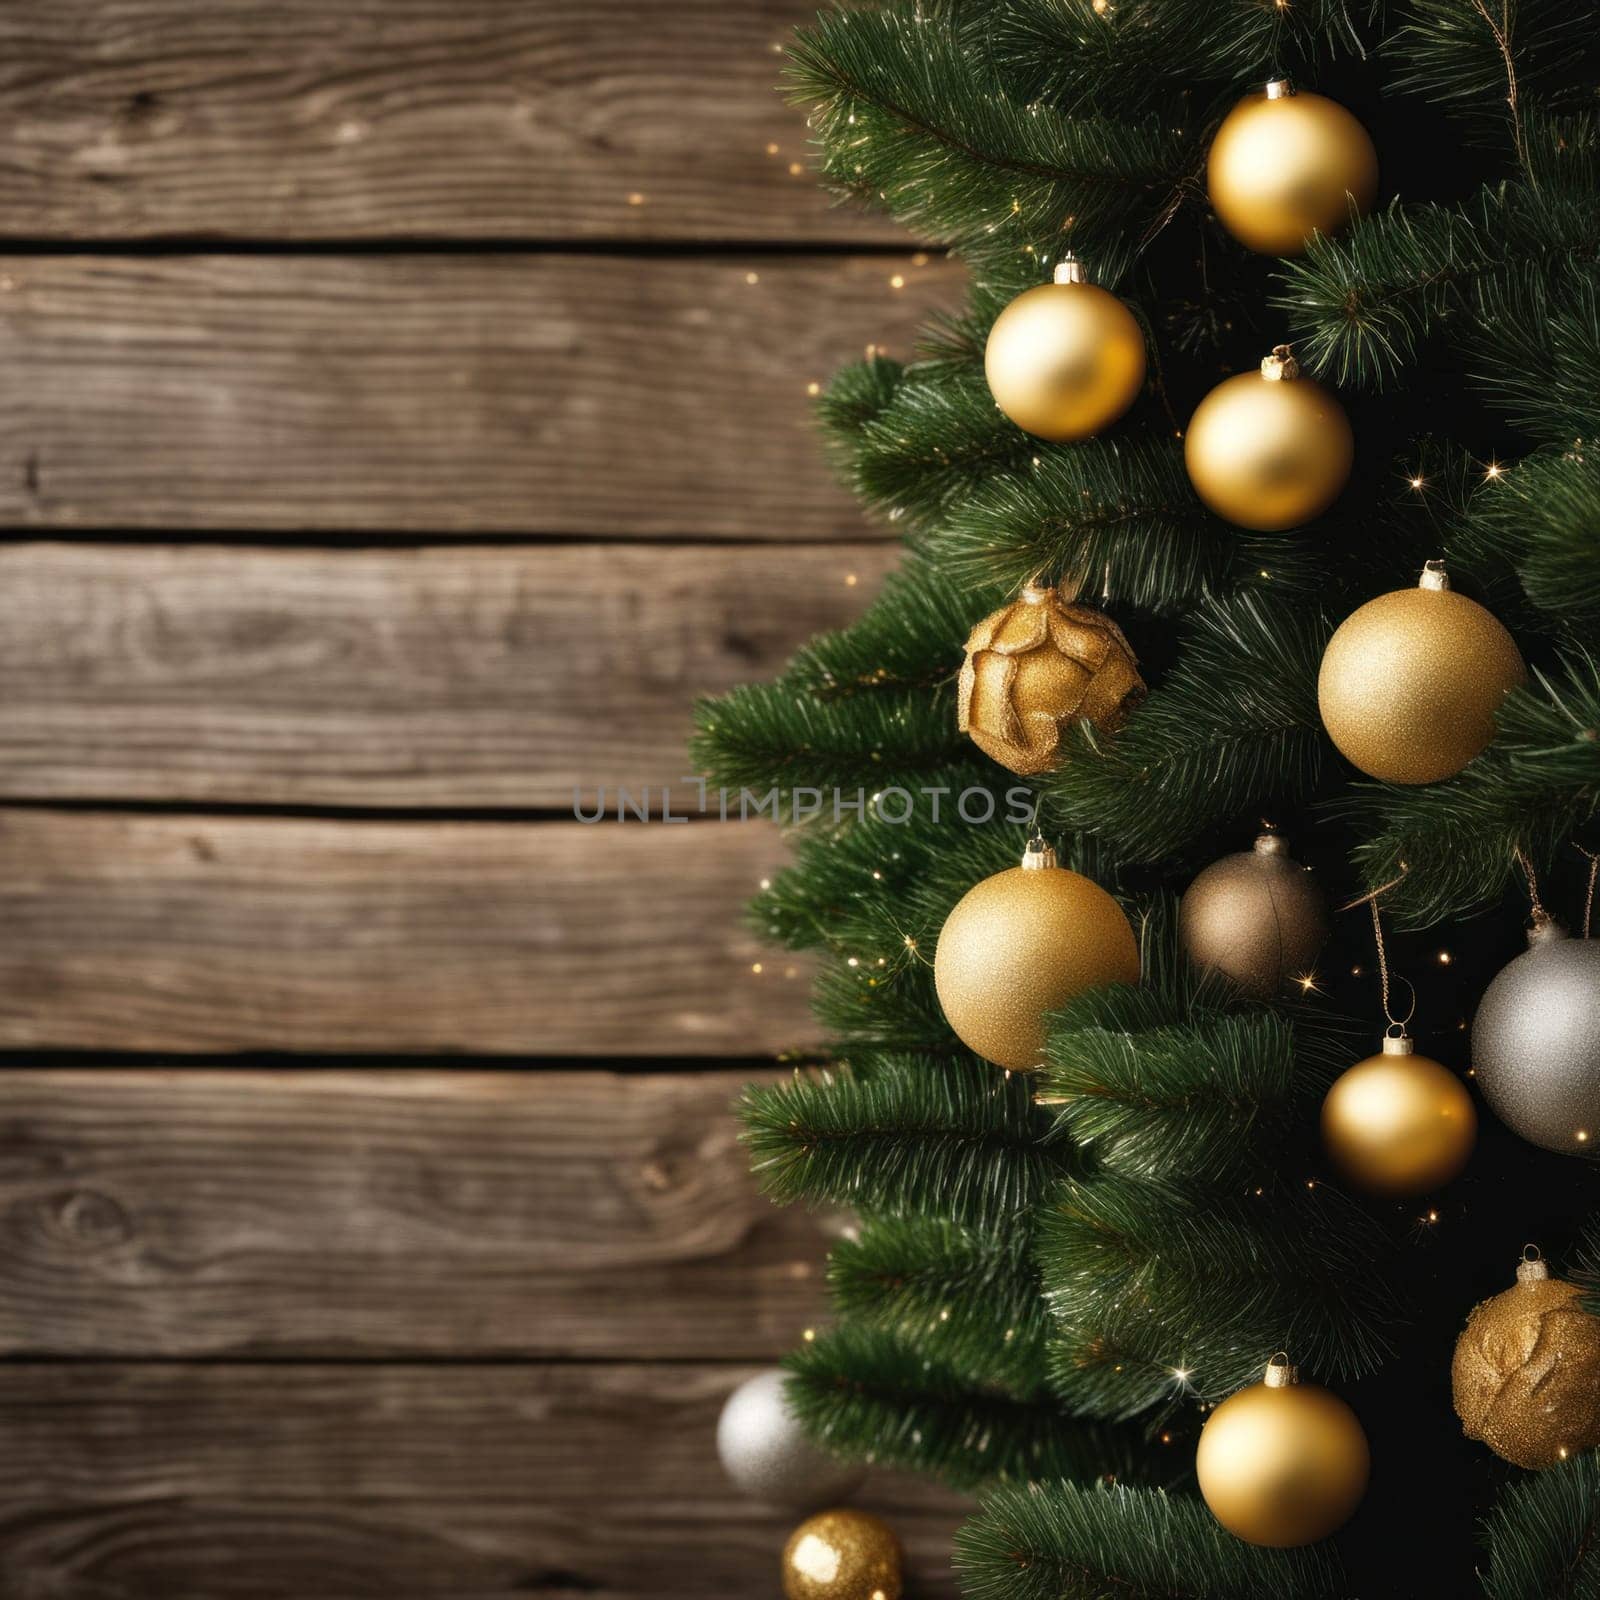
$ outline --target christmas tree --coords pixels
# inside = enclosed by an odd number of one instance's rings
[[[1587,941],[1600,784],[1600,374],[1600,8],[1573,0],[987,0],[928,0],[828,12],[792,46],[786,88],[808,111],[825,182],[955,251],[971,285],[907,365],[875,356],[839,372],[818,403],[827,442],[865,507],[904,534],[904,559],[862,621],[806,647],[782,677],[701,706],[696,756],[717,784],[780,804],[794,856],[752,910],[771,939],[819,955],[816,1005],[833,1047],[781,1086],[750,1089],[742,1109],[755,1172],[777,1202],[848,1208],[859,1220],[830,1256],[835,1323],[791,1358],[790,1401],[815,1442],[981,1491],[954,1555],[964,1593],[987,1600],[1083,1596],[1600,1595],[1600,1241],[1591,1151],[1600,1145],[1600,949]]]

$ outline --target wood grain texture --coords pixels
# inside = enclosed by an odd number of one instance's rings
[[[512,254],[488,256],[0,257],[0,523],[37,528],[556,534],[792,540],[862,536],[862,513],[832,478],[811,425],[807,387],[873,343],[906,355],[930,306],[958,298],[959,269],[944,262],[865,257],[617,258]]]
[[[804,117],[780,98],[778,44],[816,13],[815,0],[679,0],[668,13],[648,0],[251,0],[54,0],[0,9],[0,125],[8,158],[0,169],[0,232],[16,237],[123,239],[172,235],[245,239],[461,238],[829,241],[903,238],[889,221],[832,207],[807,168]]]
[[[741,906],[785,855],[782,840],[766,823],[547,824],[370,822],[0,810],[0,1047],[193,1052],[252,1050],[391,1054],[502,1053],[542,1056],[740,1055],[777,1051],[813,1038],[803,966],[769,951],[741,925]]]
[[[823,1307],[824,1225],[801,1208],[776,1208],[756,1191],[731,1107],[746,1073],[161,1070],[12,1071],[0,1075],[0,1346],[6,1356],[480,1356],[775,1360]]]
[[[322,1367],[46,1366],[0,1366],[0,1590],[11,1600],[519,1600],[532,1593],[554,1600],[655,1600],[663,1596],[765,1597],[777,1593],[778,1555],[795,1518],[743,1499],[724,1484],[714,1456],[714,1420],[726,1393],[751,1369],[687,1365]],[[950,1597],[949,1540],[964,1503],[929,1487],[887,1481],[869,1488],[861,1503],[884,1514],[909,1546],[912,1597]]]
[[[773,674],[805,638],[854,617],[899,555],[894,545],[695,547],[561,545],[334,551],[23,543],[0,547],[0,789],[5,798],[321,805],[572,808],[575,790],[673,785],[679,810],[697,797],[684,783],[693,699]]]

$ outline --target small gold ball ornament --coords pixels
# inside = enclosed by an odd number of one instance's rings
[[[1062,730],[1075,721],[1086,721],[1104,733],[1115,732],[1146,693],[1132,650],[1119,628],[1098,609],[1074,602],[1066,588],[1027,586],[1017,600],[985,617],[970,633],[958,686],[958,726],[989,756],[1018,775],[1030,776],[1052,769],[1059,761]]]
[[[1228,232],[1253,251],[1279,256],[1300,255],[1313,233],[1331,234],[1349,222],[1352,210],[1361,215],[1373,205],[1378,189],[1378,162],[1372,140],[1360,122],[1339,103],[1315,93],[1296,91],[1287,79],[1273,79],[1263,91],[1246,96],[1225,118],[1213,140],[1207,163],[1207,189],[1216,214]]]
[[[1319,709],[1325,728],[1340,752],[1365,774],[1396,784],[1425,784],[1454,776],[1489,745],[1495,730],[1495,716],[1507,693],[1526,682],[1527,672],[1512,636],[1486,608],[1452,590],[1442,562],[1430,561],[1416,588],[1394,591],[1370,601],[1346,619],[1330,640],[1321,663],[1318,686]]]
[[[1451,1371],[1454,1406],[1468,1437],[1480,1440],[1504,1460],[1532,1471],[1551,1467],[1574,1453],[1600,1446],[1600,1320],[1581,1309],[1579,1287],[1552,1277],[1536,1253],[1518,1264],[1516,1285],[1476,1306],[1456,1344]]]
[[[1025,431],[1057,443],[1089,437],[1113,422],[1131,406],[1144,381],[1146,366],[1145,339],[1135,318],[1119,298],[1088,282],[1081,263],[1069,255],[1056,265],[1053,282],[1026,291],[1008,304],[992,326],[986,346],[985,367],[989,387],[1002,412]]]
[[[1371,1194],[1399,1197],[1420,1195],[1444,1186],[1459,1174],[1469,1160],[1476,1142],[1477,1114],[1470,1094],[1459,1078],[1439,1062],[1415,1053],[1411,1038],[1385,1036],[1381,1052],[1356,1063],[1336,1080],[1323,1102],[1321,1123],[1324,1146],[1338,1169],[1352,1184]]]
[[[1369,1445],[1358,1418],[1345,1402],[1318,1385],[1301,1383],[1286,1357],[1274,1356],[1261,1381],[1237,1392],[1214,1410],[1201,1430],[1196,1459],[1197,1480],[1207,1505],[1227,1531],[1252,1544],[1280,1548],[1305,1545],[1327,1537],[1347,1521],[1364,1496],[1370,1469]]]
[[[1326,900],[1312,873],[1291,858],[1286,841],[1278,834],[1262,833],[1251,851],[1228,855],[1200,872],[1180,901],[1179,939],[1195,964],[1222,973],[1254,997],[1265,999],[1279,993],[1292,979],[1307,978],[1330,932]]]
[[[1299,526],[1322,514],[1344,488],[1354,462],[1354,438],[1347,416],[1335,396],[1313,379],[1303,375],[1288,346],[1277,346],[1258,371],[1237,374],[1210,390],[1193,413],[1184,442],[1186,470],[1197,493],[1214,512],[1238,527],[1275,533]]]
[[[992,875],[974,886],[951,911],[940,932],[933,966],[937,994],[947,1020],[962,1042],[977,1055],[1013,1071],[1038,1069],[1044,1042],[1044,1016],[1085,990],[1102,985],[1137,982],[1140,971],[1139,947],[1127,918],[1113,897],[1086,877],[1058,866],[1054,850],[1031,841],[1021,866]]]
[[[784,1548],[782,1563],[784,1600],[901,1600],[903,1553],[894,1532],[879,1518],[855,1509],[832,1509],[810,1517],[796,1528]]]

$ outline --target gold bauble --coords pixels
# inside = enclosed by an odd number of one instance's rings
[[[1338,1077],[1323,1102],[1321,1123],[1324,1146],[1341,1173],[1357,1187],[1369,1193],[1398,1197],[1425,1194],[1453,1180],[1467,1164],[1476,1142],[1477,1116],[1470,1093],[1456,1075],[1434,1059],[1415,1054],[1410,1038],[1385,1037],[1382,1052],[1360,1061]]]
[[[1600,1320],[1581,1309],[1579,1287],[1550,1276],[1542,1260],[1519,1262],[1516,1285],[1476,1306],[1456,1346],[1451,1369],[1454,1406],[1468,1437],[1480,1440],[1503,1459],[1525,1469],[1547,1469],[1577,1452],[1600,1446]]]
[[[1207,189],[1218,219],[1234,237],[1254,251],[1279,256],[1300,255],[1313,232],[1331,234],[1350,221],[1351,211],[1366,213],[1377,196],[1378,167],[1375,149],[1365,128],[1347,109],[1322,95],[1296,92],[1283,78],[1242,100],[1224,119],[1212,143],[1207,162]]]
[[[1224,974],[1253,996],[1264,999],[1279,993],[1291,979],[1308,977],[1330,930],[1325,898],[1313,875],[1290,857],[1285,840],[1268,832],[1257,837],[1253,850],[1226,856],[1199,873],[1180,902],[1179,933],[1183,947],[1195,964]]]
[[[1136,320],[1119,298],[1084,280],[1081,264],[1069,258],[1057,265],[1054,282],[1027,290],[1005,307],[989,332],[985,358],[986,380],[1001,411],[1021,428],[1047,440],[1062,442],[1089,437],[1120,417],[1136,399],[1145,377],[1145,340]]]
[[[1185,463],[1191,482],[1203,501],[1218,515],[1240,527],[1269,533],[1294,528],[1315,518],[1337,498],[1347,482],[1354,460],[1354,437],[1345,412],[1334,395],[1301,372],[1285,345],[1262,361],[1260,371],[1237,374],[1210,390],[1193,413],[1185,438]]]
[[[1454,776],[1489,745],[1495,730],[1495,716],[1507,693],[1526,682],[1527,672],[1511,635],[1486,608],[1451,590],[1441,562],[1429,562],[1418,587],[1386,593],[1362,606],[1338,628],[1325,650],[1318,681],[1319,708],[1325,728],[1340,752],[1365,774],[1396,784],[1423,784]]]
[[[969,636],[958,688],[958,725],[985,753],[1015,773],[1029,777],[1057,765],[1062,730],[1073,721],[1086,721],[1106,734],[1116,731],[1146,692],[1135,657],[1120,629],[1097,609],[1071,601],[1062,590],[1027,586],[1018,600],[984,617]]]
[[[832,1509],[810,1517],[796,1528],[785,1546],[782,1562],[784,1600],[898,1600],[902,1593],[902,1551],[895,1533],[879,1518],[854,1509]]]
[[[1030,845],[1022,866],[997,873],[974,886],[951,911],[939,935],[934,964],[936,990],[946,1018],[963,1043],[977,1055],[1011,1070],[1028,1071],[1039,1068],[1044,1040],[1043,1016],[1090,987],[1137,981],[1140,971],[1139,947],[1127,918],[1112,896],[1084,876],[1057,866],[1055,851]]]
[[[1346,1403],[1319,1385],[1299,1383],[1296,1370],[1275,1356],[1262,1381],[1244,1388],[1219,1405],[1206,1421],[1197,1447],[1196,1476],[1207,1506],[1227,1530],[1248,1543],[1280,1548],[1304,1545],[1325,1538],[1349,1519],[1364,1495],[1370,1471],[1370,1449],[1358,1418]]]

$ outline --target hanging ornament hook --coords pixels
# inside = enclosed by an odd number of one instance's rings
[[[1549,922],[1551,917],[1541,901],[1536,873],[1531,860],[1519,844],[1514,847],[1514,858],[1522,870],[1527,882],[1532,922],[1537,927]]]
[[[1574,842],[1573,847],[1588,860],[1589,866],[1582,924],[1582,938],[1586,939],[1590,937],[1592,915],[1597,883],[1597,875],[1600,875],[1600,853],[1589,851],[1583,846]]]

